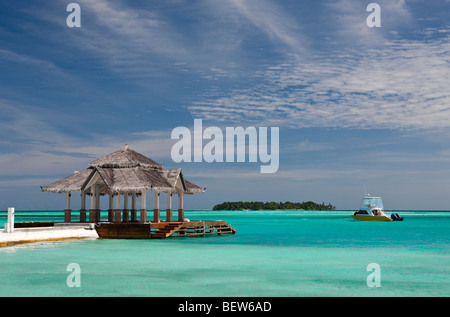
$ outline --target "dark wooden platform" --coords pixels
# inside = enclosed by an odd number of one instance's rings
[[[120,223],[100,222],[96,224],[95,228],[100,238],[119,239],[164,239],[171,236],[183,237],[204,235],[219,234],[235,234],[237,230],[224,221],[219,221],[201,221],[179,222],[142,223]]]

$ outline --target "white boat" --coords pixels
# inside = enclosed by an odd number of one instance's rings
[[[353,219],[357,220],[372,221],[402,221],[403,219],[402,217],[394,213],[389,216],[384,213],[384,209],[381,197],[370,196],[368,193],[362,200],[361,206],[359,210],[352,215]]]

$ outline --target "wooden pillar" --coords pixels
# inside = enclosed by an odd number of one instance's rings
[[[132,193],[132,197],[131,208],[130,213],[131,211],[131,217],[130,221],[132,222],[136,222],[137,221],[136,206],[136,192]]]
[[[65,210],[70,210],[70,199],[71,195],[70,191],[67,191],[66,194],[66,199]]]
[[[95,208],[96,210],[100,210],[100,200],[99,185],[95,185]]]
[[[155,191],[155,204],[154,213],[154,217],[153,221],[159,223],[160,221],[160,217],[159,200],[159,196],[160,198],[159,192]]]
[[[120,193],[117,193],[116,196],[115,206],[114,213],[114,222],[116,223],[120,223],[121,221],[121,217],[120,200]]]
[[[71,222],[71,215],[70,200],[71,194],[68,190],[68,192],[66,192],[66,203],[64,213],[64,221],[67,222]]]
[[[96,196],[95,203],[95,222],[100,222],[101,211],[100,208],[100,189],[98,184],[96,185],[95,186],[95,198]]]
[[[135,209],[136,211],[136,193],[134,193],[136,192],[132,193],[132,209]]]
[[[172,193],[167,193],[167,201],[166,218],[166,222],[172,222],[172,205],[171,203]]]
[[[83,191],[81,191],[81,201],[80,218],[80,222],[82,223],[86,222],[86,193],[83,189]]]
[[[95,223],[96,221],[96,211],[95,207],[96,203],[96,195],[95,186],[93,186],[90,188],[91,196],[90,201],[89,218],[89,222],[91,223]]]
[[[127,222],[129,221],[129,217],[128,200],[128,193],[124,193],[124,197],[123,218],[123,222]]]
[[[146,223],[147,221],[147,216],[146,199],[146,190],[142,190],[141,195],[141,201],[140,218],[140,223]]]
[[[95,192],[93,188],[91,186],[90,193],[91,193],[90,200],[90,209],[95,209]]]
[[[183,196],[183,192],[179,192],[178,194],[179,198],[179,203],[178,216],[178,220],[179,222],[183,222],[184,216]]]
[[[99,185],[94,185],[96,186],[91,187],[90,192],[91,190],[91,196],[89,214],[89,222],[92,223],[96,223],[100,221],[100,198]]]
[[[109,222],[113,222],[114,221],[114,217],[113,202],[114,195],[111,193],[109,194],[109,198],[108,215],[108,220]]]

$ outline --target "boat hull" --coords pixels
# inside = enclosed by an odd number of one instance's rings
[[[392,219],[386,216],[378,216],[360,215],[352,215],[352,218],[356,220],[369,221],[393,221]]]

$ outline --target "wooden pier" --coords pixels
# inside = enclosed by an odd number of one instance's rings
[[[200,221],[178,222],[141,223],[123,223],[101,222],[97,223],[95,226],[97,233],[100,238],[115,239],[164,239],[170,237],[178,237],[201,236],[215,234],[219,235],[224,234],[235,234],[237,230],[224,221],[220,220],[221,221]]]

